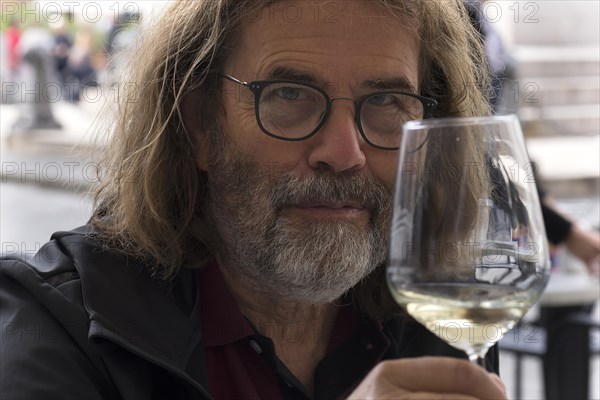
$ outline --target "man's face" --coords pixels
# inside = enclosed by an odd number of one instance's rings
[[[335,101],[328,120],[315,135],[304,141],[290,142],[269,137],[260,130],[255,118],[254,97],[248,88],[229,81],[224,81],[224,110],[222,123],[226,144],[223,152],[211,152],[208,160],[200,160],[201,165],[208,165],[209,189],[209,210],[221,238],[220,261],[229,272],[260,290],[276,296],[306,302],[321,303],[334,301],[386,260],[392,188],[395,175],[397,152],[377,149],[364,142],[354,121],[354,102],[346,100]],[[262,14],[244,25],[236,50],[226,64],[224,72],[243,81],[272,80],[275,70],[311,79],[312,83],[321,87],[333,98],[356,98],[383,89],[406,90],[406,85],[418,90],[418,68],[419,44],[415,33],[398,20],[369,5],[368,1],[307,2],[284,2],[263,10]]]

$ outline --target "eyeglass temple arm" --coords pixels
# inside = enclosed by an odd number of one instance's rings
[[[245,86],[249,86],[249,83],[247,82],[242,81],[230,75],[224,73],[220,73],[221,76],[229,80],[234,82]]]

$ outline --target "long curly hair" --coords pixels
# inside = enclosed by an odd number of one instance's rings
[[[99,165],[100,181],[95,193],[95,208],[91,221],[97,236],[107,247],[143,261],[154,275],[166,279],[173,278],[181,266],[202,266],[214,255],[213,230],[203,217],[203,205],[206,194],[207,179],[205,173],[197,167],[197,156],[202,150],[199,136],[203,135],[213,143],[220,143],[220,128],[217,116],[222,114],[222,93],[218,74],[236,45],[241,26],[256,17],[263,9],[279,0],[181,0],[173,3],[155,24],[143,29],[133,49],[128,49],[131,57],[120,84],[115,112],[104,129],[110,139]],[[387,16],[403,18],[414,28],[420,39],[420,94],[437,99],[438,105],[433,117],[489,115],[487,66],[480,38],[471,25],[462,0],[367,0],[371,6],[378,5]],[[383,292],[387,293],[382,272],[381,268],[354,290],[355,303],[369,314],[383,315],[396,306]]]

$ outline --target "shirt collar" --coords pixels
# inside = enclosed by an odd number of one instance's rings
[[[242,313],[235,298],[231,292],[225,281],[217,263],[213,261],[200,272],[199,276],[200,282],[199,287],[202,336],[202,341],[205,347],[210,346],[221,346],[255,334],[254,330]]]
[[[199,288],[202,336],[202,341],[205,347],[220,346],[237,341],[244,338],[254,336],[258,334],[250,323],[242,313],[220,270],[218,263],[214,260],[199,273]],[[350,302],[351,296],[346,296],[342,306],[341,306],[332,331],[328,349],[328,354],[342,345],[352,334],[358,325],[358,319]],[[382,324],[378,321],[370,319],[364,323],[371,326],[381,335],[385,336],[382,331]]]

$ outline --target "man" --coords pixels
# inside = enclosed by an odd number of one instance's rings
[[[75,231],[59,233],[29,264],[7,260],[2,268],[3,337],[2,398],[213,398],[217,399],[336,398],[504,398],[499,378],[464,360],[440,356],[464,357],[403,314],[388,295],[383,275],[400,125],[406,120],[426,117],[436,100],[439,106],[430,115],[471,115],[489,112],[483,92],[485,73],[478,65],[483,56],[460,2],[301,1],[179,1],[166,12],[161,23],[146,32],[136,50],[132,73],[123,82],[133,83],[135,101],[124,101],[113,130],[113,143],[107,154],[105,177],[97,193],[98,204],[90,225]],[[489,352],[487,367],[497,372],[497,351]],[[29,340],[25,333],[35,326],[41,330],[36,340]]]

